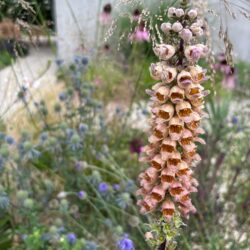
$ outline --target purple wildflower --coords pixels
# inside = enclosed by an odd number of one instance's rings
[[[134,248],[133,241],[127,237],[129,236],[127,235],[125,235],[122,239],[118,241],[118,246],[120,250],[134,250]]]
[[[86,192],[84,191],[79,191],[78,194],[79,199],[85,199],[86,197]]]
[[[214,67],[215,69],[220,71],[224,76],[222,81],[222,85],[226,88],[231,90],[235,88],[236,84],[236,80],[235,69],[229,65],[228,64],[225,55],[222,53],[218,55],[218,63],[214,65]]]
[[[130,141],[130,151],[131,153],[135,153],[140,154],[142,150],[143,143],[142,142],[139,138],[136,138]]]
[[[70,233],[68,234],[67,235],[67,239],[69,243],[73,245],[73,243],[74,245],[77,239],[75,234],[74,233]]]
[[[115,191],[119,191],[120,189],[120,185],[119,184],[115,184],[114,183],[113,188]]]
[[[104,193],[106,193],[108,190],[108,184],[104,182],[103,182],[99,184],[98,188],[99,192]]]

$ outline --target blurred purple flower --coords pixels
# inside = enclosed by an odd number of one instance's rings
[[[225,55],[222,53],[218,55],[218,63],[214,65],[215,70],[217,70],[221,72],[224,76],[222,81],[222,85],[226,88],[231,90],[235,88],[236,86],[236,79],[235,70],[233,66],[228,65]]]
[[[78,194],[79,199],[83,199],[86,198],[86,192],[84,191],[79,191]]]
[[[142,12],[138,9],[135,9],[133,12],[133,19],[134,21],[138,21],[140,17],[141,13]]]
[[[134,250],[134,248],[133,241],[127,237],[129,236],[127,235],[125,235],[122,239],[118,241],[118,246],[120,250]]]
[[[75,234],[74,233],[70,233],[68,234],[67,235],[67,239],[70,244],[75,244],[75,243],[77,239]]]
[[[130,151],[131,153],[135,153],[140,154],[142,150],[143,143],[142,142],[139,138],[136,138],[131,141],[130,142]]]
[[[112,5],[108,3],[109,4],[105,4],[103,8],[103,10],[100,15],[100,22],[102,25],[106,25],[110,23],[111,19]]]
[[[113,188],[115,191],[119,191],[120,189],[120,185],[119,184],[115,184],[114,183]]]
[[[235,116],[233,116],[231,122],[232,120],[232,122],[234,125],[238,124],[238,118]]]
[[[108,184],[104,182],[103,182],[99,184],[98,188],[99,192],[104,193],[106,193],[108,190]]]
[[[150,39],[150,35],[148,31],[145,26],[145,23],[143,22],[141,22],[138,27],[136,27],[134,31],[130,37],[130,40],[135,40],[133,41],[142,42],[147,41],[147,43]]]

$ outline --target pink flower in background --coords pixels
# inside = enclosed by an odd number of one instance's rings
[[[112,8],[111,4],[107,3],[109,4],[104,5],[103,10],[100,15],[100,22],[102,25],[106,25],[110,23],[112,18],[111,16]]]
[[[133,12],[133,19],[134,21],[138,21],[140,17],[141,13],[142,12],[138,9],[135,9]]]
[[[231,90],[235,88],[236,86],[236,80],[235,69],[229,65],[228,64],[225,55],[222,53],[218,55],[218,63],[214,65],[214,68],[224,74],[223,80],[222,81],[222,85],[226,88],[230,89]]]
[[[130,39],[135,41],[142,42],[147,41],[147,43],[150,39],[150,35],[148,31],[145,26],[145,23],[143,22],[140,23],[138,27],[136,27],[133,33],[130,38]]]
[[[142,148],[143,144],[141,140],[137,138],[136,138],[131,141],[130,142],[130,151],[131,153],[135,153],[140,154],[142,152]]]

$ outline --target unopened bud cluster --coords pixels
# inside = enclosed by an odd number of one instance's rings
[[[193,176],[193,169],[194,163],[199,162],[201,158],[197,151],[197,142],[205,145],[205,141],[198,136],[205,132],[200,126],[201,119],[208,115],[203,111],[204,105],[204,98],[208,93],[201,84],[206,80],[205,70],[197,64],[198,60],[207,56],[208,52],[207,46],[199,42],[200,38],[204,32],[202,25],[202,21],[198,16],[197,10],[191,9],[178,9],[170,7],[167,14],[171,22],[161,24],[161,29],[166,37],[167,43],[157,44],[153,47],[154,52],[160,61],[150,65],[150,71],[152,78],[158,81],[147,93],[151,96],[151,101],[150,105],[152,113],[150,135],[148,139],[149,143],[143,149],[143,154],[140,160],[149,164],[149,167],[139,175],[140,189],[136,192],[141,198],[138,202],[141,213],[148,213],[154,211],[161,211],[163,216],[169,221],[177,211],[184,216],[188,218],[189,212],[194,213],[196,210],[191,201],[190,194],[197,191],[198,182]]]

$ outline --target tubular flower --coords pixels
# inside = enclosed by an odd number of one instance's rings
[[[141,161],[146,162],[149,166],[144,172],[139,175],[139,182],[141,187],[136,193],[141,197],[138,202],[141,213],[147,213],[160,210],[164,218],[169,222],[175,214],[180,214],[187,218],[191,212],[195,214],[196,210],[191,201],[191,192],[197,192],[198,181],[193,176],[193,172],[192,167],[195,162],[199,162],[201,158],[197,151],[197,143],[205,144],[205,141],[198,136],[205,132],[200,126],[201,120],[208,115],[203,111],[204,105],[204,97],[210,93],[201,85],[206,79],[206,70],[197,64],[200,58],[205,58],[208,52],[207,46],[199,42],[199,37],[203,34],[202,23],[196,10],[192,9],[177,9],[171,6],[167,13],[168,17],[172,22],[162,24],[161,29],[167,38],[169,44],[158,44],[153,48],[154,52],[160,61],[150,65],[150,73],[153,79],[159,81],[147,92],[150,96],[151,103],[150,104],[152,115],[149,133],[149,144],[142,148]],[[177,42],[176,37],[179,37]]]

